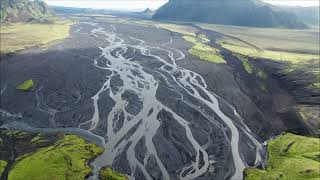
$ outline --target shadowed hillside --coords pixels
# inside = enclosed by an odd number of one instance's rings
[[[197,1],[189,0],[171,0],[159,9],[153,17],[155,19],[171,20],[182,21],[193,21],[210,23],[221,24],[236,25],[243,26],[266,27],[298,28],[306,28],[307,26],[295,15],[291,13],[280,10],[274,7],[264,3],[258,0],[240,0],[242,1],[234,0],[201,0]]]
[[[289,12],[291,12],[295,14],[302,20],[307,24],[313,26],[319,26],[319,20],[320,22],[319,13],[319,7],[296,7],[284,6],[279,7]]]

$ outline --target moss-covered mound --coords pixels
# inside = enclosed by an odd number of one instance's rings
[[[110,168],[104,168],[100,170],[99,175],[100,180],[127,180],[128,178],[124,175],[123,175],[120,173],[115,171]]]
[[[88,164],[90,160],[92,160],[97,156],[103,152],[103,149],[93,144],[88,143],[83,139],[74,135],[67,135],[60,133],[55,133],[41,134],[25,132],[1,130],[0,128],[0,136],[2,140],[0,146],[0,177],[7,178],[10,180],[56,180],[78,180],[83,179],[91,173],[92,169]],[[15,152],[11,150],[15,148]],[[11,171],[4,170],[5,168]]]
[[[32,89],[34,85],[34,83],[32,79],[28,79],[30,80],[27,80],[20,84],[16,87],[18,90],[27,91]]]
[[[202,60],[210,61],[211,62],[220,64],[222,63],[226,63],[226,62],[220,54],[218,49],[216,49],[210,46],[205,44],[206,43],[209,41],[204,35],[201,35],[196,37],[192,36],[183,36],[184,39],[189,42],[193,43],[194,45],[188,52],[192,55],[197,57],[201,59]]]
[[[275,139],[270,141],[268,145],[269,157],[267,161],[266,169],[262,170],[253,168],[246,169],[244,175],[246,180],[293,180],[320,179],[320,138],[315,138],[300,136],[288,133],[280,136]]]
[[[88,144],[82,139],[76,136],[72,135],[67,135],[52,146],[40,149],[33,153],[24,156],[20,158],[13,168],[9,174],[9,180],[20,180],[31,179],[35,180],[54,179],[60,180],[67,179],[73,180],[83,179],[91,172],[91,168],[87,165],[88,161],[94,158],[99,154],[103,152],[102,149],[92,144]]]

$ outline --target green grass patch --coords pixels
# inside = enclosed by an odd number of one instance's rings
[[[266,80],[268,77],[267,73],[263,72],[265,71],[259,70],[257,74],[258,76],[259,77],[264,80]]]
[[[0,27],[1,44],[1,48],[0,52],[3,53],[13,52],[18,50],[22,50],[29,47],[38,46],[42,46],[47,44],[53,41],[63,39],[69,36],[69,29],[73,22],[67,21],[56,21],[55,23],[49,24],[24,23],[19,23],[3,26]]]
[[[236,53],[246,56],[248,56],[256,58],[263,58],[278,61],[280,61],[292,63],[297,63],[302,62],[307,60],[320,59],[319,55],[305,54],[299,53],[295,53],[280,51],[269,51],[271,50],[258,51],[253,48],[241,46],[231,44],[221,43],[222,47]]]
[[[211,41],[205,36],[207,35],[201,34],[198,36],[203,42],[208,43]]]
[[[248,74],[252,74],[253,72],[253,67],[252,66],[246,57],[240,56],[237,57],[242,61],[242,64],[245,70]]]
[[[98,147],[95,145],[86,143],[86,141],[74,135],[65,135],[64,138],[56,142],[54,145],[40,149],[35,152],[20,157],[9,174],[9,180],[23,180],[27,179],[38,180],[52,179],[63,180],[75,180],[84,179],[92,170],[87,164],[89,160],[94,158],[103,152],[103,149]]]
[[[268,143],[268,151],[269,155],[266,165],[267,163],[266,169],[262,170],[254,168],[249,168],[245,170],[245,180],[288,180],[295,179],[299,180],[314,179],[319,179],[320,175],[320,138],[314,138],[301,136],[288,133],[283,135],[279,136],[273,140]]]
[[[311,88],[313,88],[320,89],[320,82],[315,82],[317,83],[313,83],[308,86]]]
[[[227,63],[219,53],[219,50],[211,47],[199,41],[197,37],[189,36],[183,36],[183,37],[185,40],[194,44],[194,46],[190,49],[187,51],[192,55],[198,57],[203,60],[204,60],[220,64],[221,63]],[[203,40],[203,38],[200,38],[200,40]]]
[[[28,79],[30,80],[27,80],[17,86],[16,89],[20,90],[25,91],[31,90],[34,86],[34,83],[32,79]]]
[[[196,37],[194,36],[183,36],[184,40],[185,40],[194,44],[196,44],[198,42]]]
[[[49,141],[44,138],[40,136],[42,135],[38,135],[36,136],[35,137],[31,139],[31,144],[41,144]]]
[[[7,162],[3,160],[0,160],[0,178],[4,170],[7,165]]]
[[[253,73],[253,69],[252,66],[247,59],[246,59],[242,61],[243,66],[247,73],[252,74]]]
[[[100,180],[128,180],[128,178],[124,175],[118,172],[114,171],[110,168],[104,168],[100,170],[99,175]]]

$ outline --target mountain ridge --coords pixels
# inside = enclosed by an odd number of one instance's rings
[[[262,27],[274,27],[287,28],[302,29],[307,28],[307,25],[300,20],[295,14],[288,12],[267,4],[261,1],[257,0],[242,0],[239,4],[239,1],[231,0],[219,1],[221,0],[200,0],[196,2],[191,0],[171,0],[161,7],[156,12],[153,17],[155,19],[167,20],[184,21],[194,21],[207,23],[220,24],[243,26]]]
[[[29,22],[33,21],[42,22],[46,22],[51,21],[51,20],[54,16],[54,14],[46,3],[42,1],[37,0],[33,1],[25,0],[1,0],[0,11],[1,16],[0,21],[3,22],[13,23],[20,22]]]
[[[287,6],[279,6],[279,8],[285,11],[287,11],[295,14],[302,20],[307,24],[313,26],[319,26],[320,16],[320,11],[319,6],[304,7],[294,6],[293,7]]]

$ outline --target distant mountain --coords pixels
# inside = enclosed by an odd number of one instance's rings
[[[149,14],[153,14],[154,12],[149,8],[148,8],[143,11],[142,12],[142,13]]]
[[[0,8],[1,22],[23,22],[38,21],[45,22],[49,21],[54,17],[53,13],[45,2],[37,0],[33,1],[25,0],[0,0]]]
[[[56,6],[52,6],[52,10],[53,9],[55,13],[60,14],[106,14],[104,13],[108,10],[104,10],[102,9],[100,10],[88,8],[84,8],[70,7]]]
[[[319,21],[320,21],[319,14],[320,14],[319,10],[320,8],[318,7],[295,7],[285,6],[281,6],[280,8],[286,11],[293,13],[297,16],[307,24],[309,25],[316,26],[320,24]]]
[[[140,14],[141,16],[141,18],[146,18],[151,19],[155,12],[156,11],[154,11],[149,8],[148,8],[143,11],[136,14]]]
[[[60,14],[65,16],[68,15],[86,16],[90,16],[92,18],[96,18],[93,16],[106,15],[110,15],[120,17],[139,18],[148,19],[152,18],[153,13],[154,13],[151,9],[147,8],[146,10],[139,12],[130,12],[113,10],[101,9],[81,8],[69,7],[53,6],[52,8],[57,15],[59,15]]]
[[[152,18],[156,19],[186,21],[193,21],[209,23],[233,25],[243,26],[266,27],[299,28],[307,28],[307,25],[302,22],[295,14],[285,11],[257,0],[169,0],[169,2],[159,8]]]

